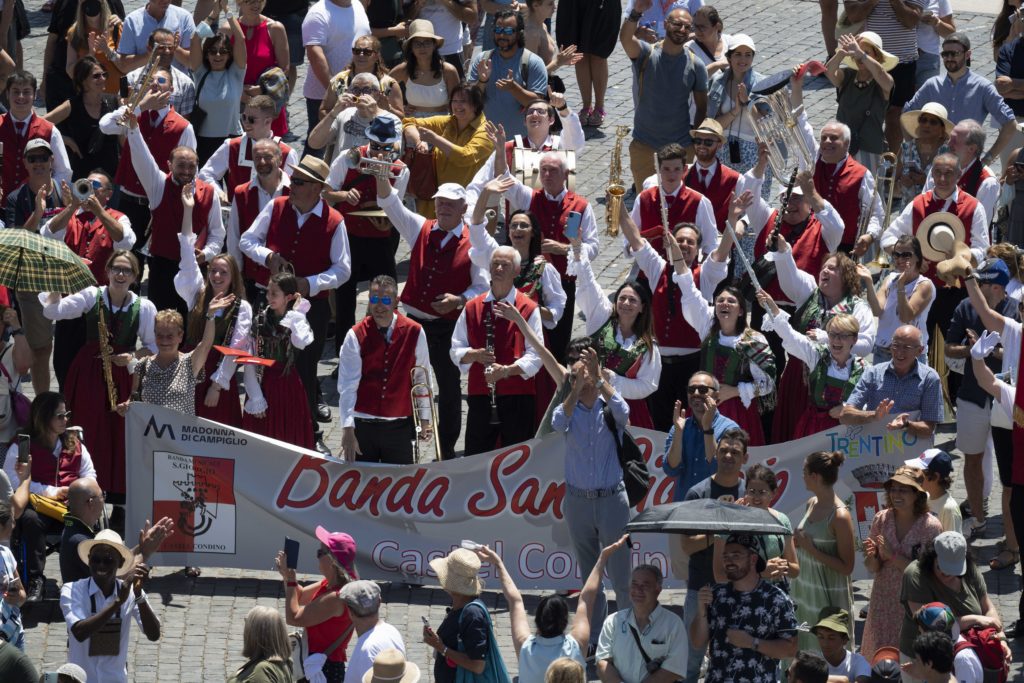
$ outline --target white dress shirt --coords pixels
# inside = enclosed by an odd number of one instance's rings
[[[278,324],[290,331],[290,343],[296,350],[301,350],[310,345],[315,337],[305,315],[310,309],[309,300],[304,298],[291,310],[287,311]],[[243,384],[245,388],[246,398],[243,408],[244,412],[250,414],[258,414],[267,410],[268,406],[261,388],[256,367],[252,364],[243,364]],[[256,348],[255,339],[251,338],[249,343],[254,352]],[[252,336],[256,334],[258,330],[252,330]]]
[[[10,481],[13,488],[17,489],[21,482],[15,470],[19,452],[19,446],[15,441],[8,449],[2,469]],[[96,471],[91,456],[83,443],[81,447],[81,455],[78,478],[85,478],[96,479]],[[55,498],[60,487],[54,484],[43,483],[32,480],[29,487],[31,493],[51,498]],[[58,464],[63,447],[62,442],[58,439],[52,451],[54,459]]]
[[[226,175],[229,169],[229,146],[234,137],[221,144],[198,172],[198,178],[212,185],[217,185]],[[237,163],[240,167],[250,167],[250,176],[249,181],[256,181],[258,176],[252,158],[252,146],[254,142],[247,134],[242,133]],[[294,149],[290,148],[281,170],[290,177],[292,173],[292,166],[298,164],[298,157]],[[279,142],[275,137],[274,141]]]
[[[701,234],[701,249],[704,254],[709,254],[717,247],[719,239],[719,233],[713,207],[709,199],[702,195],[700,200],[694,222],[697,226]],[[640,202],[636,201],[631,212],[630,217],[641,231],[655,226],[642,226]],[[666,198],[670,197],[677,198],[685,185],[681,183],[674,191],[665,193]],[[624,249],[625,256],[632,256],[631,251],[626,243]]]
[[[400,420],[406,417],[389,418],[365,413],[355,410],[358,389],[362,374],[362,355],[361,346],[354,332],[354,328],[350,328],[345,337],[339,354],[338,375],[339,413],[342,428],[354,427],[354,418],[382,420]],[[426,335],[421,328],[417,333],[417,339],[415,351],[415,365],[430,369],[430,363]],[[420,407],[420,420],[430,420],[430,407]],[[387,338],[390,342],[395,326],[395,318],[393,317],[387,332]],[[429,376],[425,378],[418,372],[417,383],[427,383],[432,386]]]
[[[129,217],[125,214],[114,220],[119,223],[123,231],[123,235],[121,239],[117,241],[112,241],[112,245],[115,250],[122,249],[126,250],[131,249],[136,240],[136,235],[133,231]],[[66,234],[66,227],[55,232],[50,231],[53,218],[51,218],[43,223],[39,230],[40,235],[63,242]],[[82,208],[79,208],[74,215],[79,216],[86,211]],[[106,231],[106,228],[101,226],[100,229]]]
[[[590,261],[595,260],[600,250],[599,235],[592,205],[588,202],[586,209],[583,213],[579,231],[582,244],[583,256]],[[515,183],[506,194],[511,210],[529,210],[534,193],[532,189],[522,184],[519,180],[515,178]],[[542,189],[539,190],[550,201],[561,201],[567,193],[567,189],[562,189],[558,195],[552,196]],[[506,177],[512,177],[507,171]]]
[[[127,135],[131,147],[130,127],[121,124],[126,108],[122,106],[100,117],[99,125],[100,131],[107,135]],[[183,130],[175,147],[180,146],[188,147],[193,150],[197,148],[197,138],[190,122],[187,127]],[[140,163],[136,158],[133,151],[132,160],[136,171],[148,195],[150,194],[146,181],[141,174]],[[161,123],[170,111],[169,106],[158,110],[157,125]],[[143,113],[140,109],[136,108],[135,113],[140,119],[139,125],[142,126],[141,117]],[[162,191],[162,187],[156,201],[159,202]],[[151,209],[155,207],[150,197]],[[141,133],[140,129],[136,126],[135,131]],[[157,173],[163,174],[157,166]],[[218,223],[221,221],[218,213]],[[148,145],[143,145],[148,150]],[[122,187],[121,192],[126,192]],[[134,194],[128,191],[127,194]]]
[[[234,257],[240,268],[243,268],[243,254],[239,245],[241,233],[239,222],[239,210],[237,196],[232,198],[232,203],[227,225],[225,250]],[[271,200],[284,194],[284,188],[290,187],[290,176],[282,172],[278,183],[272,194],[268,193],[259,182],[257,178],[254,182],[257,187],[257,200],[259,211],[262,211]],[[256,286],[263,288],[260,284]]]
[[[990,168],[986,167],[990,176],[982,180],[974,197],[984,206],[986,212],[987,220],[991,222],[1001,190],[998,176],[994,174]],[[926,192],[934,189],[934,180],[929,172],[922,191]],[[968,174],[979,161],[976,159],[961,170],[960,178]]]
[[[378,196],[377,202],[399,233],[406,241],[411,249],[415,247],[423,226],[427,219],[407,208],[393,191],[385,197]],[[461,294],[467,301],[489,289],[489,270],[472,263],[470,264],[471,285]],[[436,313],[421,311],[403,303],[407,315],[427,320],[433,320],[439,317]],[[451,231],[442,242],[442,247],[452,238],[451,233],[456,233],[465,236],[467,229],[465,223],[458,228]],[[435,223],[433,230],[441,230]]]
[[[979,201],[971,221],[969,246],[978,264],[984,260],[986,251],[990,244],[988,232],[988,222],[985,208]],[[913,234],[913,202],[910,202],[903,210],[890,224],[882,236],[881,247],[887,249],[893,247],[900,236]],[[946,199],[939,211],[950,211],[957,200],[959,195],[959,188],[955,188],[950,197]]]
[[[330,246],[330,257],[331,265],[323,272],[305,277],[309,285],[309,296],[313,297],[325,290],[336,289],[347,281],[351,273],[351,259],[346,229],[343,220],[334,232]],[[268,202],[260,212],[249,229],[242,234],[239,241],[239,246],[243,254],[259,264],[265,264],[268,258],[273,252],[265,246],[272,216],[274,203]],[[312,216],[321,217],[329,208],[321,198],[308,213],[300,213],[290,201],[285,209],[296,212],[298,229],[301,230],[308,219]]]
[[[822,345],[812,341],[806,336],[794,330],[789,321],[790,317],[788,312],[780,310],[779,314],[774,316],[769,313],[765,315],[771,319],[772,329],[778,334],[782,341],[783,348],[791,355],[801,360],[809,369],[813,369],[821,359],[821,353]],[[844,366],[839,366],[831,356],[827,372],[828,376],[844,382],[849,380],[852,370],[855,356],[851,354],[850,358]],[[809,397],[787,397],[796,400],[805,399]]]
[[[106,286],[100,287],[92,286],[73,294],[61,298],[59,302],[54,304],[48,303],[49,293],[40,293],[38,297],[43,307],[43,315],[51,321],[75,319],[85,314],[95,306],[98,296],[103,295],[106,303],[114,314],[127,311],[139,296],[129,291],[121,308],[114,309],[110,301]],[[138,337],[144,347],[156,354],[158,350],[156,346],[154,328],[156,308],[148,299],[143,298],[140,305]]]
[[[541,275],[542,299],[541,305],[548,309],[552,315],[552,320],[542,320],[543,328],[550,329],[556,327],[564,312],[567,297],[561,282],[561,277],[552,264],[546,263]],[[471,244],[470,257],[474,264],[489,270],[491,257],[496,249],[500,246],[486,228],[486,223],[470,224],[470,238]]]
[[[334,190],[341,190],[343,182],[349,170],[354,169],[347,152],[337,154],[330,166],[330,171],[327,180],[327,184]],[[402,169],[398,177],[391,181],[393,192],[397,194],[400,199],[404,199],[410,175],[408,166],[403,164]]]
[[[53,174],[56,187],[60,187],[61,182],[72,183],[72,170],[62,134],[54,123],[48,142],[51,148],[53,159]],[[20,120],[8,111],[7,115],[16,127],[24,124],[27,135],[27,126],[36,114],[32,113],[25,119]],[[8,160],[8,163],[23,163],[19,160]]]
[[[453,363],[459,368],[461,375],[468,376],[474,364],[462,362],[464,356],[473,348],[469,343],[465,308],[458,318],[453,334],[450,356]],[[521,369],[523,378],[531,378],[540,370],[543,365],[539,355],[533,345],[524,338],[524,353],[511,364]],[[532,312],[527,321],[532,330],[539,338],[543,339],[543,331],[539,307]],[[499,300],[514,307],[517,293],[516,287],[512,287],[506,295]],[[499,301],[490,290],[484,298],[484,303]],[[517,328],[512,334],[521,334]]]
[[[746,174],[745,188],[753,193],[754,201],[749,208],[744,219],[748,227],[747,233],[756,239],[766,224],[773,211],[772,207],[763,198],[760,193],[764,178],[756,178],[751,171]],[[845,228],[842,218],[827,200],[822,199],[824,205],[821,211],[812,212],[821,224],[821,238],[824,242],[828,251],[835,252],[841,241]],[[767,251],[765,258],[769,261],[774,261],[776,252]]]
[[[585,335],[590,336],[597,332],[609,319],[613,311],[612,304],[604,291],[598,283],[588,260],[583,256],[576,267],[577,278],[576,285],[577,304],[585,318]],[[610,384],[626,399],[644,399],[657,389],[661,371],[661,355],[658,344],[654,341],[649,351],[642,356],[641,365],[635,378],[631,378],[615,373]],[[629,350],[642,340],[635,334],[627,338],[623,337],[620,329],[616,326],[615,339],[622,348]]]

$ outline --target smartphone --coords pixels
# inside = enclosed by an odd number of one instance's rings
[[[286,567],[289,569],[297,569],[299,550],[299,542],[286,536],[284,544],[284,550],[286,558]]]
[[[427,629],[432,630],[430,623],[427,617],[425,616],[421,616],[421,619],[423,624]]]
[[[18,462],[22,464],[29,462],[30,448],[30,437],[28,434],[20,433],[17,435],[18,447]]]
[[[571,240],[576,239],[579,235],[579,231],[582,219],[582,213],[575,211],[570,211],[568,214],[566,224],[564,231],[564,235]]]
[[[43,678],[43,683],[58,683],[59,679],[59,674],[56,672],[45,672]]]

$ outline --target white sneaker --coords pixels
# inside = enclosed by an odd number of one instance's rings
[[[963,534],[968,541],[982,536],[987,528],[987,521],[978,521],[976,517],[971,516],[963,521]]]

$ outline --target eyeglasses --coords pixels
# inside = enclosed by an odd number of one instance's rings
[[[70,419],[71,411],[62,411],[64,412],[59,412],[54,415],[55,419],[66,420]]]
[[[90,503],[97,499],[105,501],[106,499],[106,493],[101,490],[100,494],[91,496],[89,497],[87,502]]]
[[[107,72],[97,72],[92,74],[91,73],[91,78],[95,80],[105,80],[108,76]]]
[[[509,36],[514,35],[517,31],[517,29],[513,27],[494,27],[494,33],[500,35],[504,35]]]
[[[355,95],[374,95],[379,93],[379,90],[370,86],[364,87],[357,87],[353,86],[348,88],[348,92]]]
[[[829,339],[835,339],[840,340],[852,338],[856,338],[857,334],[850,333],[828,332],[827,335]]]
[[[689,386],[688,385],[687,390],[688,394],[696,394],[705,395],[712,391],[714,387],[697,385]]]
[[[376,50],[369,48],[353,48],[352,51],[353,55],[362,56],[370,56],[376,53]]]
[[[379,303],[389,307],[392,304],[393,300],[391,296],[382,296],[370,295],[369,298],[369,303],[375,305]]]
[[[542,116],[546,116],[549,114],[549,110],[545,107],[541,108],[540,107],[530,108],[524,113],[528,116],[533,115]]]
[[[325,556],[330,555],[330,551],[327,549],[322,547],[317,549],[316,556],[318,559]]]
[[[915,254],[912,252],[897,252],[893,251],[893,257],[896,259],[908,259],[913,258]]]
[[[713,138],[691,138],[694,145],[699,146],[704,146],[711,147],[718,143],[718,140]]]
[[[941,51],[940,55],[943,59],[952,58],[956,58],[966,53],[963,51],[958,51],[950,50],[948,51]]]
[[[257,117],[245,114],[240,117],[242,121],[251,125],[257,121]]]
[[[681,28],[687,31],[691,30],[693,28],[692,24],[685,23],[680,21],[665,21],[665,26],[671,28]]]
[[[429,47],[433,47],[435,45],[435,41],[428,39],[416,39],[411,41],[411,47],[414,49],[420,49]]]
[[[111,266],[108,270],[108,272],[116,276],[126,276],[135,274],[133,270],[129,267],[117,266]]]
[[[208,55],[213,56],[226,56],[231,54],[231,50],[227,48],[213,48],[208,51]]]
[[[47,154],[34,154],[30,155],[26,155],[25,159],[29,163],[35,164],[36,163],[45,163],[51,159],[51,155]]]

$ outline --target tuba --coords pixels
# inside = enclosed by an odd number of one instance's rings
[[[629,127],[620,124],[616,129],[616,136],[613,154],[609,172],[609,183],[606,190],[608,197],[606,208],[606,234],[613,237],[618,235],[620,230],[619,219],[626,190],[622,177],[621,150],[624,138],[629,132]]]
[[[760,118],[752,115],[751,120],[757,142],[765,144],[768,151],[768,161],[775,176],[781,180],[788,177],[793,169],[798,169],[802,163],[804,168],[813,170],[815,161],[814,156],[803,136],[797,129],[799,117],[803,111],[803,106],[793,109],[786,90],[781,90],[766,96],[760,101],[768,104],[769,112]],[[800,159],[790,158],[789,150],[796,150]]]

